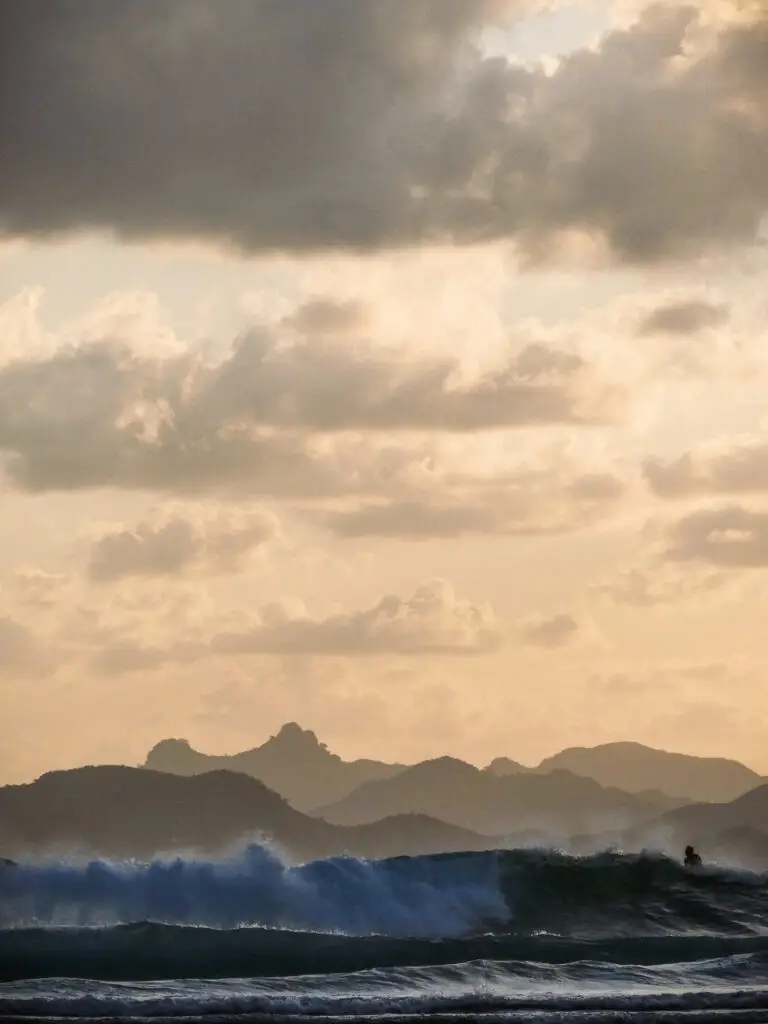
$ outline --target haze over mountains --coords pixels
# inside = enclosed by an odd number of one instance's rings
[[[486,801],[478,776],[492,786],[525,782],[529,789],[502,789],[505,798],[473,812],[477,824],[495,825],[497,815],[513,828],[502,834],[484,834],[423,814],[398,813],[367,823],[341,825],[302,813],[261,782],[241,773],[222,770],[186,777],[139,768],[103,765],[49,773],[30,784],[0,787],[0,857],[21,860],[55,856],[138,858],[219,853],[253,842],[276,846],[283,859],[296,862],[345,854],[369,858],[534,846],[587,854],[615,847],[630,852],[653,848],[679,856],[685,843],[694,842],[706,860],[718,860],[759,870],[768,870],[768,837],[762,827],[768,818],[768,784],[760,786],[728,803],[688,805],[657,813],[647,801],[561,770],[540,777],[534,773],[500,779],[455,761],[450,767],[455,788],[446,790],[440,810],[454,819],[471,816],[473,803]],[[409,806],[415,805],[419,778],[446,766],[439,760],[404,771],[397,779],[413,789]],[[364,786],[386,787],[390,782],[381,780]]]
[[[297,809],[309,810],[319,805],[339,800],[367,781],[391,777],[406,766],[364,759],[346,763],[318,740],[314,732],[303,729],[295,723],[287,723],[277,734],[258,747],[233,755],[209,755],[195,751],[185,739],[166,739],[157,744],[148,754],[144,767],[180,775],[194,775],[219,769],[241,772],[260,780],[283,796]]]
[[[731,801],[716,803],[693,803],[671,810],[650,821],[642,823],[633,829],[572,838],[571,848],[578,853],[591,852],[609,847],[633,851],[645,849],[659,849],[669,851],[681,851],[688,844],[694,845],[705,859],[762,871],[768,869],[768,784],[762,784]]]
[[[650,748],[638,743],[618,742],[592,747],[572,747],[542,761],[536,771],[546,772],[562,768],[594,779],[604,785],[612,785],[631,793],[659,790],[671,796],[693,801],[725,802],[733,799],[765,781],[758,773],[736,761],[723,758],[697,757]]]
[[[477,849],[492,845],[558,845],[576,852],[591,852],[612,845],[626,849],[663,848],[673,851],[690,841],[702,846],[705,852],[750,864],[768,865],[768,836],[761,829],[768,816],[768,788],[759,774],[732,759],[698,757],[658,750],[630,742],[609,743],[592,748],[570,747],[532,767],[498,756],[482,769],[448,756],[408,766],[369,760],[345,761],[331,751],[310,731],[290,722],[261,746],[230,756],[212,756],[194,750],[186,740],[164,740],[149,752],[144,768],[190,776],[213,772],[222,787],[232,771],[253,775],[306,815],[306,837],[292,840],[295,849],[362,849],[403,853],[458,848]],[[318,833],[313,820],[332,830]],[[227,837],[237,831],[230,822],[225,829]]]
[[[745,834],[747,830],[755,831],[768,825],[768,784],[763,784],[731,801],[719,803],[696,803],[677,808],[660,816],[653,825],[657,833],[666,833],[670,841],[678,845],[682,842],[706,845],[716,839],[721,842],[727,839],[736,842],[750,838]],[[648,830],[638,829],[626,838],[631,845],[636,845],[637,841],[647,837]]]
[[[153,748],[142,767],[101,765],[48,773],[29,785],[0,787],[0,855],[14,858],[75,852],[124,857],[146,857],[176,851],[217,852],[248,841],[275,842],[287,857],[302,860],[340,854],[373,857],[539,845],[590,853],[613,845],[628,850],[659,848],[675,852],[691,841],[706,855],[733,858],[746,865],[768,866],[768,836],[761,829],[768,817],[768,786],[758,774],[735,761],[670,753],[627,742],[568,749],[530,768],[501,756],[482,769],[447,755],[410,766],[367,760],[347,762],[332,752],[310,731],[290,722],[260,747],[229,756],[212,756],[196,751],[184,740],[164,740]]]
[[[100,765],[50,773],[27,785],[0,787],[0,855],[15,858],[76,851],[123,857],[146,857],[176,851],[216,852],[244,842],[264,840],[276,844],[291,858],[300,860],[339,854],[375,857],[521,846],[556,846],[576,852],[591,852],[613,846],[628,850],[659,848],[674,852],[693,841],[707,855],[735,858],[739,863],[768,866],[768,836],[762,830],[768,818],[768,786],[758,774],[735,761],[670,753],[631,743],[614,743],[592,748],[570,748],[530,768],[500,756],[482,769],[448,755],[409,766],[368,760],[347,762],[332,752],[310,731],[290,722],[260,747],[229,756],[211,756],[195,750],[184,740],[164,740],[152,749],[142,767]]]
[[[662,796],[659,803],[601,785],[595,781],[561,769],[542,775],[535,773],[501,776],[477,768],[457,759],[445,757],[419,764],[404,770],[392,778],[366,782],[342,800],[317,810],[317,814],[337,825],[362,825],[396,813],[421,813],[484,834],[502,835],[532,829],[541,830],[552,838],[564,838],[579,832],[599,832],[609,827],[626,827],[652,818],[675,804]]]
[[[219,770],[191,778],[128,767],[104,765],[47,773],[31,784],[0,787],[0,854],[17,860],[44,855],[98,855],[121,858],[144,858],[176,852],[218,853],[245,841],[275,842],[284,856],[302,861],[347,853],[372,858],[450,851],[489,849],[499,842],[423,816],[401,816],[356,828],[342,828],[300,813],[262,783],[243,774]]]
[[[149,752],[143,767],[183,775],[192,775],[218,769],[228,769],[254,776],[285,797],[295,808],[309,812],[321,808],[333,817],[333,806],[369,783],[392,780],[407,769],[418,767],[367,760],[345,761],[320,742],[314,732],[302,729],[297,723],[289,723],[261,746],[233,755],[208,755],[195,750],[185,739],[165,739]],[[705,758],[656,750],[637,743],[619,742],[590,748],[572,747],[542,761],[537,767],[527,767],[505,757],[494,758],[483,771],[487,777],[517,776],[522,793],[535,784],[522,782],[523,775],[547,775],[554,771],[564,771],[640,797],[663,810],[682,802],[731,800],[765,781],[760,775],[738,762],[722,758]],[[433,778],[435,788],[451,788],[456,771],[468,779],[479,770],[448,756],[424,763],[418,779]],[[381,794],[382,806],[389,800],[387,787],[366,791]]]

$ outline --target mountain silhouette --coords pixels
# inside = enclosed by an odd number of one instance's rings
[[[695,846],[706,862],[731,864],[763,871],[768,869],[768,834],[764,831],[768,817],[768,784],[763,784],[730,801],[718,803],[692,803],[671,810],[627,830],[615,829],[572,836],[568,846],[574,854],[590,854],[609,848],[638,853],[644,850],[658,850],[679,857],[687,844]]]
[[[223,769],[241,772],[264,782],[298,809],[309,813],[335,805],[366,783],[393,779],[410,766],[367,759],[346,761],[330,751],[313,733],[294,722],[285,725],[261,746],[231,755],[210,755],[197,751],[184,739],[163,739],[149,752],[143,768],[187,776]],[[732,759],[701,757],[664,751],[633,742],[614,742],[591,747],[570,747],[542,761],[537,767],[529,767],[507,757],[496,757],[483,769],[486,776],[504,777],[547,774],[560,770],[598,782],[602,787],[615,788],[636,796],[662,810],[688,803],[729,801],[766,781],[762,776]]]
[[[731,828],[710,838],[706,842],[705,856],[717,861],[736,864],[749,869],[764,872],[768,867],[768,834],[760,829],[746,825]]]
[[[506,757],[497,757],[485,767],[485,771],[498,776],[504,776],[518,774],[528,773],[534,770],[515,761]]]
[[[680,843],[707,844],[726,833],[743,828],[756,828],[768,822],[768,784],[763,784],[728,802],[691,804],[666,813],[648,825],[648,830],[660,833],[665,832],[673,842]],[[637,830],[636,834],[642,835],[642,830]]]
[[[345,854],[371,858],[493,848],[499,842],[424,816],[402,815],[359,827],[342,828],[301,813],[259,781],[244,774],[221,770],[189,777],[124,766],[97,766],[47,773],[31,784],[0,787],[0,854],[17,860],[44,853],[68,855],[76,853],[122,858],[152,856],[173,851],[219,852],[243,840],[275,842],[291,859],[302,860]]]
[[[531,773],[498,776],[451,757],[441,757],[404,769],[392,778],[367,782],[340,801],[318,809],[315,813],[331,823],[342,825],[361,825],[397,813],[421,813],[474,832],[489,835],[519,833],[525,830],[536,830],[553,838],[566,837],[578,831],[601,831],[606,828],[627,828],[655,817],[670,806],[670,800],[661,796],[661,803],[601,785],[596,781],[561,770],[545,774]]]
[[[160,742],[149,752],[143,767],[186,777],[221,769],[239,772],[260,780],[287,800],[297,809],[306,810],[341,799],[366,781],[391,777],[405,766],[364,759],[348,762],[328,750],[312,731],[302,729],[297,723],[288,723],[261,746],[233,755],[209,755],[196,750],[184,739],[167,739]]]
[[[542,761],[536,770],[539,774],[558,769],[563,769],[594,779],[602,784],[615,786],[627,792],[638,794],[654,790],[688,801],[724,802],[732,800],[765,781],[762,776],[737,761],[723,758],[699,757],[663,751],[632,742],[615,742],[592,747],[572,747]]]
[[[578,854],[615,846],[626,850],[661,849],[678,856],[686,844],[695,844],[706,860],[730,862],[761,870],[768,868],[768,836],[762,831],[768,818],[768,785],[764,784],[729,802],[691,804],[662,812],[655,803],[562,770],[498,777],[453,758],[440,758],[407,768],[391,779],[368,782],[318,816],[303,814],[257,779],[224,769],[189,777],[124,766],[97,766],[47,773],[31,784],[0,787],[0,864],[5,868],[32,855],[97,854],[112,857],[147,857],[175,851],[217,853],[245,840],[275,842],[289,859],[304,860],[344,854],[373,858],[514,846],[561,844]]]

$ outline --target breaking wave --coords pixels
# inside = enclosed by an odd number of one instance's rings
[[[500,884],[501,862],[499,855],[456,855],[369,861],[344,856],[290,867],[268,848],[253,844],[234,856],[216,861],[177,858],[146,863],[95,861],[82,865],[64,862],[20,866],[1,873],[0,888],[5,919],[0,925],[117,925],[146,921],[207,926],[222,929],[250,926],[359,935],[369,934],[439,936],[464,934],[485,921],[505,922],[510,915]]]
[[[161,858],[149,863],[98,861],[25,864],[0,870],[0,1016],[10,1021],[59,1018],[191,1021],[327,1020],[471,1021],[600,1024],[622,1020],[664,1020],[666,1024],[763,1024],[768,1003],[768,877],[714,867],[689,871],[662,855],[629,856],[610,853],[581,858],[545,851],[497,851],[369,861],[341,857],[291,867],[266,847],[254,845],[224,859]]]
[[[144,863],[95,860],[87,863],[55,862],[19,866],[0,872],[0,927],[66,926],[93,927],[151,922],[229,929],[247,926],[361,936],[444,938],[489,932],[521,936],[545,932],[589,939],[619,935],[752,934],[762,931],[768,900],[768,877],[715,867],[690,871],[664,855],[627,855],[607,853],[581,858],[540,850],[449,854],[370,861],[344,856],[290,867],[267,847],[252,845],[232,856],[218,860],[173,858]]]

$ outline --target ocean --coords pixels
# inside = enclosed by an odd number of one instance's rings
[[[707,866],[689,872],[667,856],[608,853],[582,858],[541,850],[454,854],[372,861],[341,857],[292,867],[268,847],[256,844],[216,860],[174,856],[145,863],[63,859],[0,870],[0,1017],[7,1021],[58,1019],[197,1022],[252,1021],[474,1021],[589,1024],[616,1022],[768,1022],[768,878],[732,868]]]

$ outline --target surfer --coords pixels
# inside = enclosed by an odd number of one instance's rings
[[[685,848],[684,866],[691,867],[700,866],[702,862],[700,855],[695,850],[693,846],[690,845]]]

